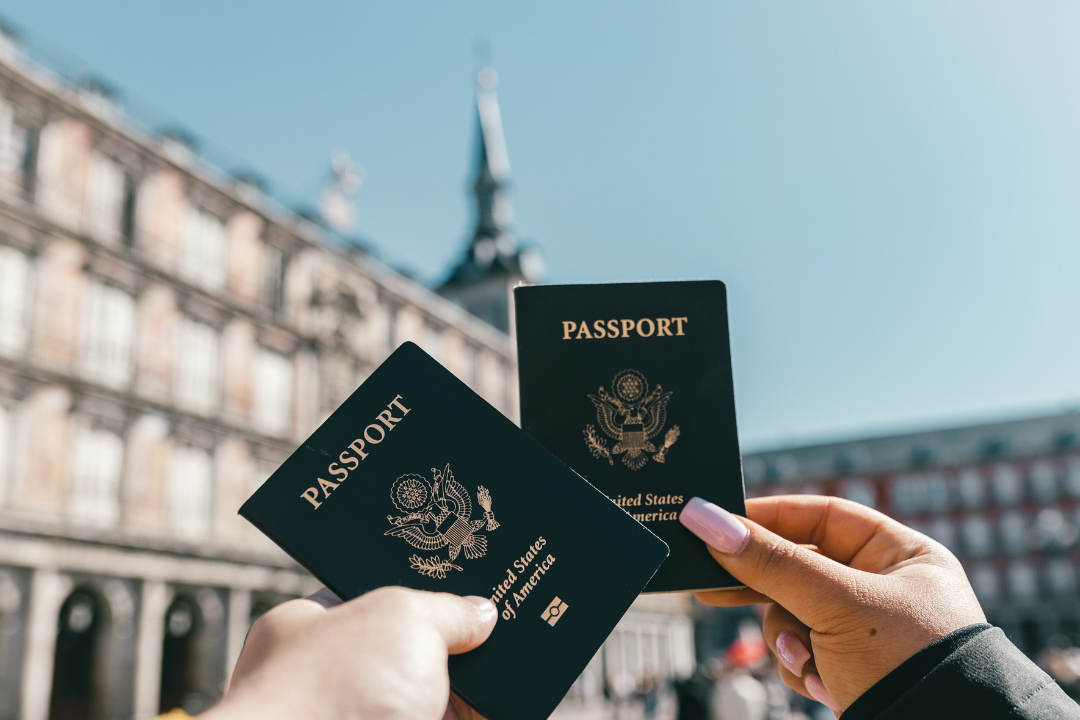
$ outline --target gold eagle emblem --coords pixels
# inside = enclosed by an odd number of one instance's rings
[[[597,395],[588,395],[596,409],[597,423],[604,434],[617,442],[611,449],[592,424],[587,424],[584,433],[587,446],[594,458],[606,458],[610,465],[614,465],[613,456],[621,454],[623,464],[635,471],[643,467],[650,458],[661,463],[665,462],[667,452],[679,437],[680,429],[675,424],[666,432],[662,446],[658,450],[651,440],[662,432],[666,421],[667,404],[673,393],[663,391],[660,385],[651,390],[644,375],[636,370],[628,369],[616,374],[611,384],[611,394],[601,385]]]
[[[429,482],[425,476],[411,473],[400,476],[392,483],[390,495],[394,507],[404,515],[398,516],[388,515],[387,520],[393,527],[383,534],[401,538],[417,549],[431,551],[447,548],[448,557],[445,561],[437,554],[426,558],[414,553],[410,558],[411,567],[421,574],[434,578],[444,579],[449,570],[463,570],[452,562],[462,553],[466,559],[478,559],[487,553],[487,537],[478,533],[483,528],[492,531],[500,527],[491,510],[492,502],[489,491],[483,486],[478,486],[477,499],[484,512],[484,518],[472,521],[473,505],[469,493],[453,476],[449,465],[442,471],[432,468],[434,482]]]

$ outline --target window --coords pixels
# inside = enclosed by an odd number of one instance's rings
[[[1003,515],[999,522],[999,531],[1001,538],[1001,544],[1004,551],[1009,554],[1017,554],[1025,552],[1028,544],[1026,519],[1017,512],[1008,512]]]
[[[282,309],[283,301],[284,255],[282,250],[269,244],[263,246],[262,257],[262,277],[260,294],[262,304],[275,313]]]
[[[132,348],[135,318],[135,300],[123,291],[92,280],[88,282],[84,291],[80,329],[80,369],[85,377],[116,389],[126,386],[130,380],[132,369]]]
[[[95,152],[90,159],[87,186],[87,230],[90,235],[103,242],[116,244],[121,238],[125,205],[126,177],[117,163]]]
[[[1034,598],[1038,592],[1038,581],[1035,568],[1022,561],[1015,561],[1008,567],[1008,582],[1010,594],[1014,599],[1023,600]]]
[[[945,512],[949,510],[951,506],[951,501],[948,484],[943,476],[935,473],[926,477],[924,481],[926,485],[926,500],[928,510],[932,512]]]
[[[11,462],[11,431],[12,425],[10,412],[4,406],[0,405],[0,506],[4,506],[7,496],[8,480],[10,476]]]
[[[992,483],[994,498],[998,505],[1009,507],[1019,504],[1023,497],[1023,490],[1020,473],[1013,465],[1002,464],[995,467],[992,476]]]
[[[1049,560],[1044,567],[1044,576],[1047,587],[1052,594],[1060,596],[1068,596],[1074,594],[1076,587],[1076,576],[1074,568],[1067,557],[1056,557]]]
[[[1029,470],[1032,493],[1036,501],[1047,503],[1054,502],[1059,494],[1056,472],[1054,465],[1049,460],[1040,460],[1033,463]]]
[[[0,354],[11,356],[19,354],[25,349],[28,338],[27,315],[27,300],[30,290],[30,262],[26,255],[10,247],[0,247]]]
[[[985,557],[991,554],[993,549],[993,537],[991,525],[983,516],[969,516],[963,521],[962,532],[965,547],[968,554],[973,557]]]
[[[843,484],[840,495],[844,498],[871,508],[875,508],[875,498],[873,485],[863,480],[852,480]]]
[[[212,464],[209,453],[199,448],[178,445],[171,453],[167,484],[166,503],[169,526],[176,534],[191,538],[206,536],[210,526],[211,510]]]
[[[984,506],[986,502],[986,485],[984,477],[977,468],[966,468],[960,472],[958,483],[959,497],[964,507],[968,509],[978,509]]]
[[[1065,489],[1068,494],[1075,498],[1080,496],[1080,458],[1074,457],[1068,461],[1066,466],[1065,481]]]
[[[890,489],[891,501],[894,510],[901,515],[920,513],[926,508],[928,503],[926,482],[922,477],[913,475],[902,475],[894,478]]]
[[[984,602],[996,600],[1000,594],[1000,587],[998,573],[992,566],[986,565],[979,565],[974,568],[969,576],[970,583],[980,602]]]
[[[33,136],[29,129],[15,122],[13,105],[0,98],[0,189],[8,193],[19,196],[25,195],[30,177],[29,169],[32,163]]]
[[[218,402],[218,336],[214,329],[207,325],[185,318],[180,323],[178,349],[176,387],[176,402],[183,408],[202,413],[209,413],[216,409]]]
[[[1036,517],[1032,535],[1033,545],[1039,550],[1052,549],[1063,549],[1072,545],[1077,540],[1077,531],[1075,526],[1067,520],[1064,514],[1057,508],[1052,507],[1042,509]]]
[[[179,269],[181,276],[195,284],[211,290],[218,290],[224,286],[226,237],[224,224],[217,218],[196,208],[188,208],[185,218]]]
[[[124,244],[129,246],[134,245],[136,229],[137,187],[137,182],[131,175],[125,175],[124,182],[124,197],[121,215],[121,236]]]
[[[255,357],[253,399],[253,423],[256,429],[266,434],[276,436],[287,436],[291,425],[292,391],[293,374],[291,361],[287,357],[267,351],[259,351]]]
[[[73,443],[71,489],[68,501],[68,515],[74,518],[99,525],[113,525],[119,520],[119,484],[123,459],[123,442],[119,436],[107,431],[94,429],[86,425],[76,426]]]

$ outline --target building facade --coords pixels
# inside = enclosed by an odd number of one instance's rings
[[[1026,419],[775,450],[743,456],[748,496],[805,493],[836,495],[873,507],[934,538],[959,557],[990,623],[1000,626],[1025,653],[1034,658],[1049,647],[1080,647],[1080,598],[1077,580],[1080,545],[1080,411]]]
[[[101,86],[69,83],[23,56],[17,41],[5,33],[0,41],[0,720],[147,718],[177,706],[197,712],[219,698],[252,619],[275,603],[314,590],[314,580],[235,513],[243,500],[401,341],[415,341],[511,418],[516,418],[516,371],[509,336],[370,257],[345,249],[311,222],[282,209],[252,185],[207,166],[178,136],[149,133],[133,124]]]
[[[410,340],[421,346],[511,419],[517,420],[516,362],[509,330],[512,286],[537,277],[539,256],[523,254],[512,236],[506,152],[492,74],[480,76],[475,194],[478,227],[440,296],[276,204],[249,179],[230,176],[203,161],[183,132],[154,132],[136,123],[101,83],[70,82],[28,58],[17,38],[0,28],[0,720],[146,719],[178,706],[195,714],[220,698],[251,622],[276,603],[314,591],[315,580],[235,513],[241,503],[397,345]],[[610,678],[687,675],[693,667],[693,635],[685,597],[641,600],[569,694],[564,712],[601,713]]]

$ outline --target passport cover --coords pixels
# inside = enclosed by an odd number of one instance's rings
[[[491,597],[501,615],[489,639],[477,649],[449,659],[449,675],[454,690],[490,720],[541,719],[550,715],[668,553],[668,547],[411,342],[398,348],[245,503],[239,511],[342,599],[351,599],[380,586],[399,585],[422,590]]]
[[[709,556],[706,546],[678,522],[678,514],[690,497],[699,496],[741,516],[745,514],[743,477],[736,425],[725,286],[721,281],[696,281],[519,287],[515,291],[516,320],[522,429],[668,543],[672,553],[644,590],[658,592],[733,588],[742,586]]]

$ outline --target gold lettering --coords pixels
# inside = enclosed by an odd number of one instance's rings
[[[348,476],[348,471],[337,464],[339,463],[331,463],[328,469],[330,474],[336,477],[340,477],[342,479],[338,482],[344,481]]]
[[[613,338],[617,338],[619,334],[618,320],[613,319],[607,320],[608,337]]]
[[[323,491],[323,496],[328,498],[330,491],[338,487],[340,483],[337,483],[319,478],[318,477],[318,482]]]
[[[347,469],[352,470],[356,470],[360,462],[357,458],[350,455],[347,451],[343,451],[339,457],[339,462],[344,466],[348,465],[349,462],[353,464]]]
[[[681,336],[685,334],[683,331],[683,323],[688,321],[687,317],[676,317],[672,319],[677,325],[676,335]]]
[[[401,402],[402,398],[399,394],[388,405],[387,407],[394,406],[401,410],[404,416],[411,410],[403,406]]]
[[[574,321],[562,321],[564,332],[563,339],[567,340],[571,339],[570,335],[575,329],[578,324]]]
[[[633,329],[636,324],[634,320],[630,319],[621,319],[622,332],[621,337],[627,339],[629,330]]]
[[[386,426],[388,430],[392,430],[394,424],[399,422],[404,418],[394,418],[390,410],[384,410],[377,415],[377,419]]]
[[[666,318],[657,318],[657,336],[672,336],[670,329],[670,319]]]
[[[386,432],[379,424],[370,424],[365,428],[364,437],[369,443],[374,444],[381,443],[383,439],[385,439]],[[380,433],[380,437],[376,440],[369,434],[371,429],[375,429]]]
[[[315,487],[310,487],[302,493],[301,497],[309,501],[316,510],[322,504],[318,499],[318,491]]]
[[[603,339],[606,335],[606,331],[603,320],[596,320],[593,324],[596,339]]]
[[[587,323],[583,321],[580,326],[577,334],[575,339],[592,339],[592,335],[590,331]]]
[[[655,326],[651,318],[643,318],[638,320],[636,326],[636,330],[639,336],[644,337],[651,337],[655,331]],[[643,323],[648,323],[648,333],[644,333],[642,330]]]
[[[350,449],[357,453],[357,454],[361,460],[365,459],[369,455],[362,451],[366,444],[363,440],[358,438],[352,442],[349,446]],[[359,443],[359,446],[356,445]]]

